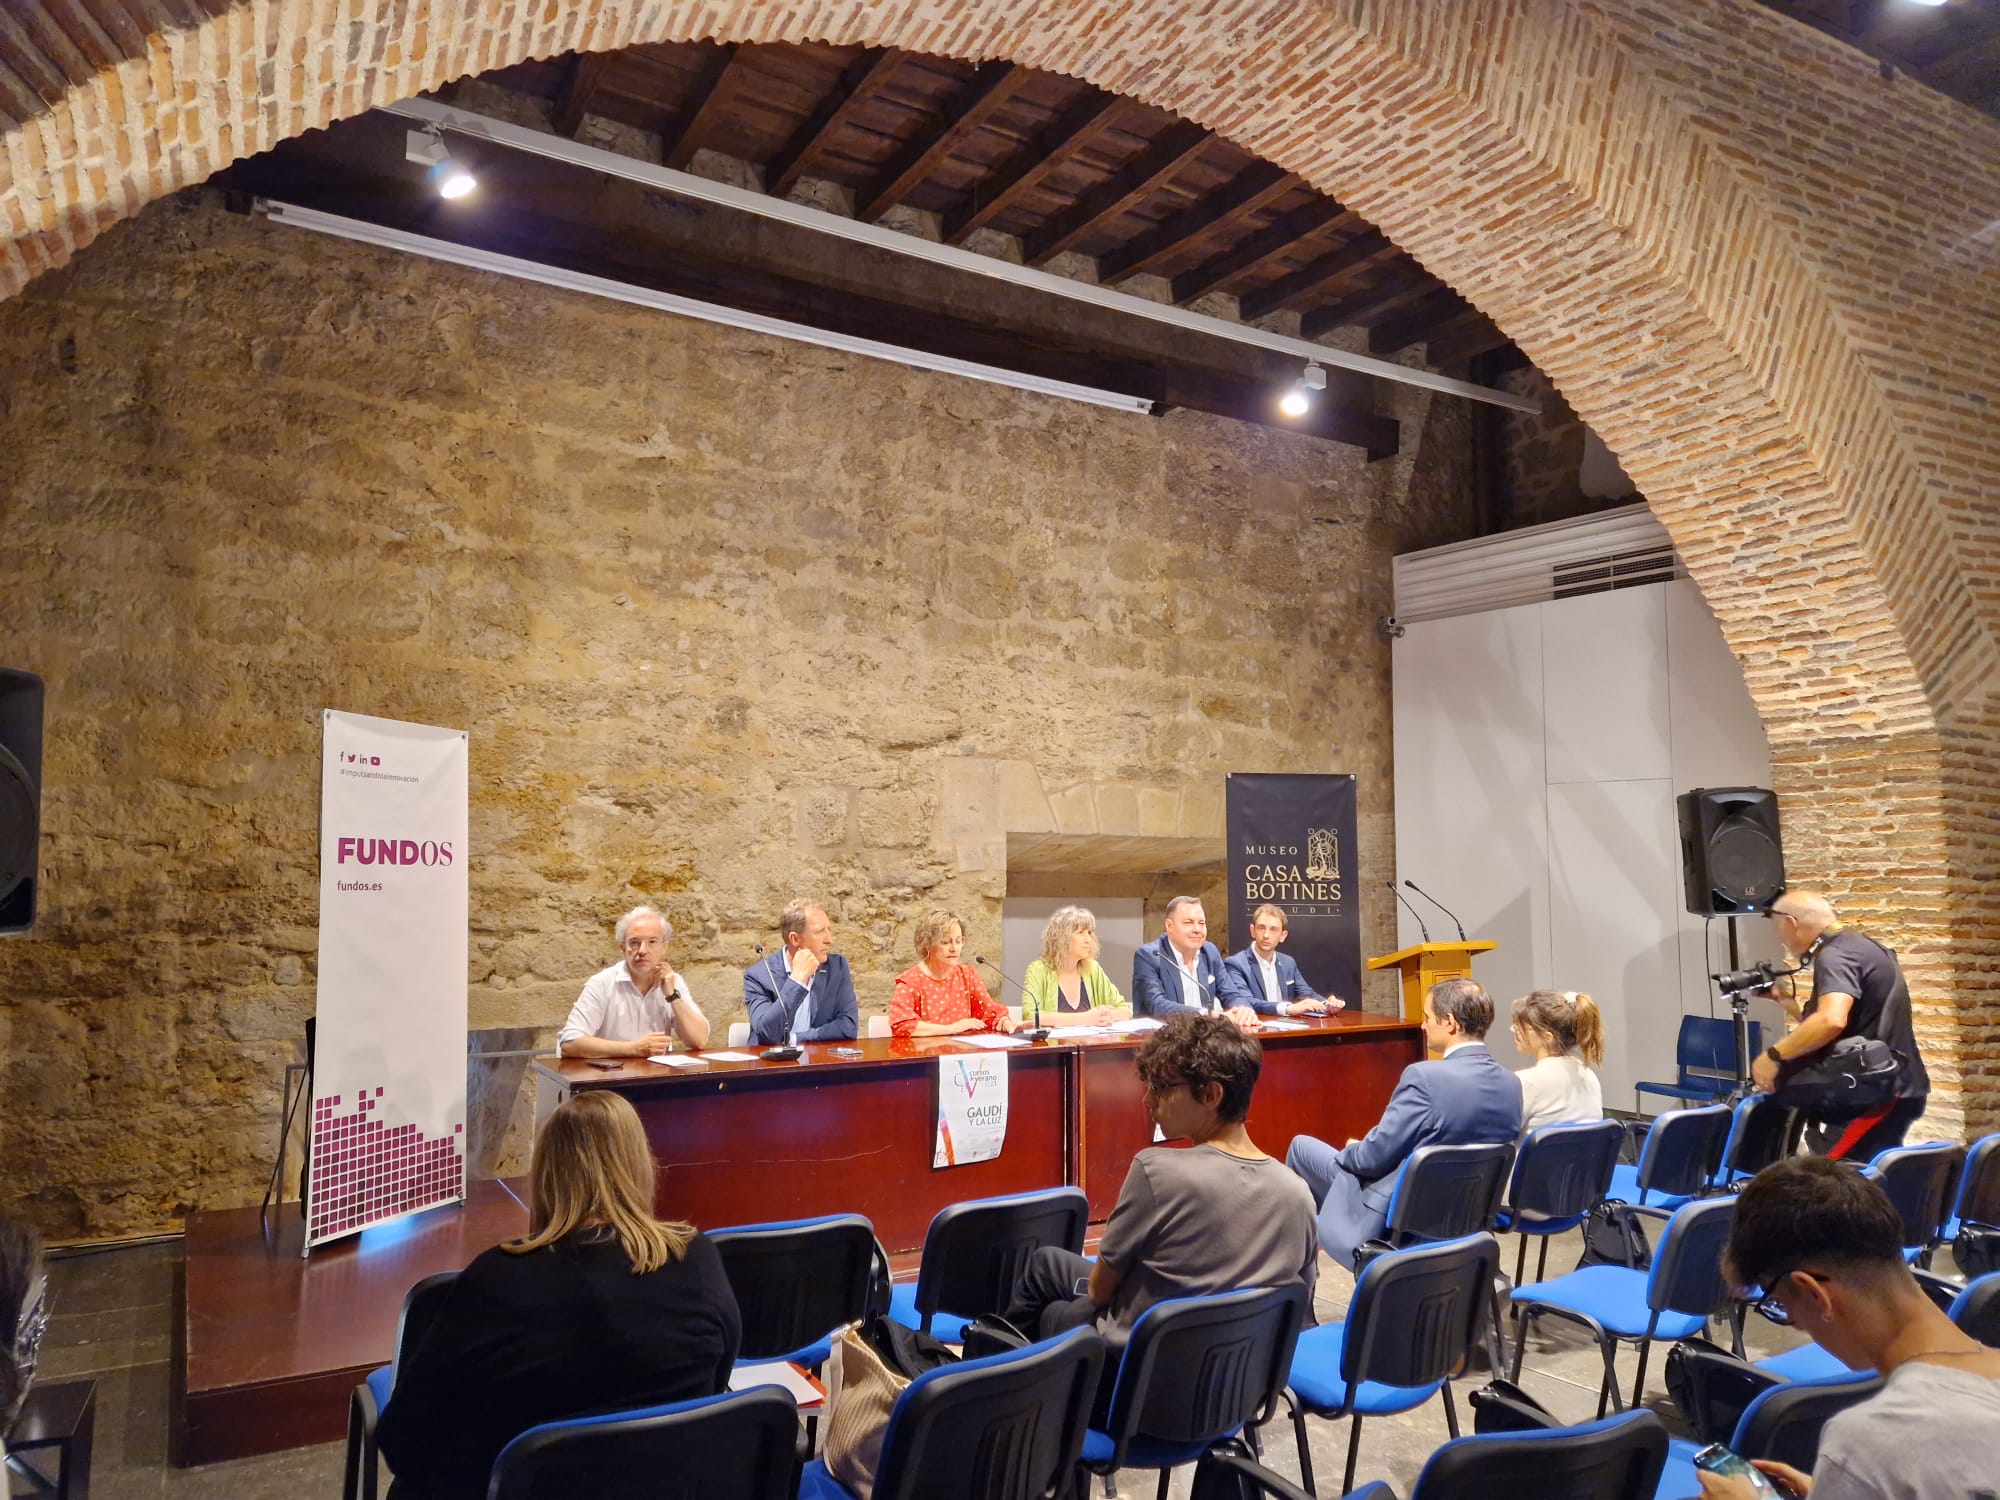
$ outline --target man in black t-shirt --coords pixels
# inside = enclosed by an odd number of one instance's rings
[[[1768,913],[1782,947],[1794,961],[1810,961],[1813,972],[1812,996],[1802,1004],[1794,995],[1777,997],[1795,1026],[1752,1064],[1752,1082],[1766,1093],[1776,1085],[1781,1063],[1814,1054],[1844,1036],[1871,1037],[1886,1043],[1900,1063],[1893,1098],[1851,1122],[1823,1154],[1866,1162],[1885,1147],[1901,1144],[1910,1126],[1924,1113],[1930,1083],[1916,1044],[1908,992],[1893,952],[1866,935],[1842,926],[1828,900],[1818,892],[1790,889],[1774,900]]]

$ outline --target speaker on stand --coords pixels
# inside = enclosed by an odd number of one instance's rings
[[[25,935],[32,927],[36,917],[38,882],[40,775],[42,756],[44,691],[42,679],[26,671],[0,668],[0,935]]]
[[[1731,973],[1741,969],[1736,917],[1763,913],[1786,886],[1776,796],[1768,788],[1696,788],[1676,798],[1686,909],[1694,915],[1725,917]],[[1747,1090],[1749,1077],[1748,994],[1739,990],[1728,995],[1734,1016],[1739,1094]]]

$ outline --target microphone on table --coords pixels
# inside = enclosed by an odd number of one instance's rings
[[[1460,942],[1468,941],[1461,921],[1447,908],[1407,878],[1402,883],[1423,897],[1452,920],[1457,928]]]
[[[1421,939],[1425,944],[1429,942],[1427,927],[1414,905],[1405,898],[1397,888],[1393,880],[1386,880],[1385,884],[1396,898],[1411,914],[1418,923],[1420,931]]]
[[[1041,1023],[1041,1009],[1039,999],[1028,995],[1024,986],[982,956],[975,955],[975,962],[989,969],[1003,980],[1003,995],[1005,984],[1012,984],[1033,1007],[1032,1025],[1030,1029],[1015,1033],[1028,1040],[1038,1042],[1047,1038],[1050,1033]]]

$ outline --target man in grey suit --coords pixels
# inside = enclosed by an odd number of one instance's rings
[[[1439,981],[1426,993],[1423,1026],[1428,1046],[1443,1053],[1441,1060],[1417,1062],[1406,1068],[1379,1123],[1364,1138],[1337,1149],[1309,1135],[1294,1138],[1286,1163],[1306,1181],[1317,1205],[1321,1246],[1341,1267],[1351,1269],[1356,1248],[1384,1232],[1389,1207],[1403,1166],[1412,1153],[1423,1146],[1514,1142],[1520,1132],[1523,1107],[1520,1080],[1493,1059],[1483,1040],[1494,1016],[1494,1005],[1481,986],[1468,978]]]

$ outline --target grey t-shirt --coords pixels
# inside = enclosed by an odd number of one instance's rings
[[[1318,1249],[1313,1199],[1304,1182],[1276,1158],[1242,1159],[1207,1144],[1188,1148],[1152,1147],[1140,1152],[1134,1159],[1099,1245],[1099,1261],[1122,1277],[1109,1309],[1097,1319],[1100,1331],[1114,1345],[1123,1346],[1142,1313],[1157,1303],[1171,1298],[1302,1283],[1310,1296],[1316,1278]]]
[[[1879,1394],[1827,1422],[1813,1476],[1812,1500],[1972,1500],[2000,1496],[2000,1380],[1938,1364],[1911,1362],[1898,1367]]]

